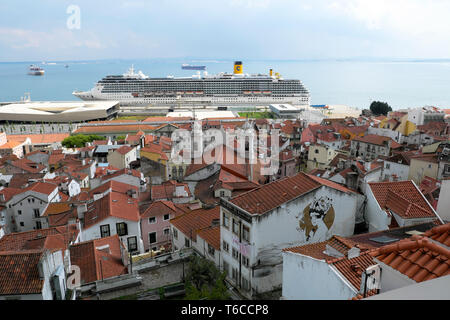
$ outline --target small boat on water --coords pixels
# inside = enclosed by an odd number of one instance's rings
[[[34,65],[30,65],[28,74],[30,75],[41,76],[45,74],[45,70],[39,67]]]

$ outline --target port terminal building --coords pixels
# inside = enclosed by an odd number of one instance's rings
[[[19,101],[21,102],[4,103],[0,103],[0,122],[19,122],[23,123],[42,122],[66,123],[71,122],[73,123],[96,120],[109,120],[115,118],[120,109],[119,101],[85,101],[43,102]]]

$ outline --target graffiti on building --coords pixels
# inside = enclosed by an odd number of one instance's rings
[[[307,242],[316,242],[325,241],[329,236],[329,231],[334,223],[335,215],[334,209],[332,203],[332,199],[324,196],[318,198],[314,198],[312,203],[304,208],[302,217],[299,221],[298,231],[304,233]]]

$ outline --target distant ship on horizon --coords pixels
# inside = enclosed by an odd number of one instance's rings
[[[30,65],[28,75],[30,75],[41,76],[45,74],[45,70],[39,67],[34,65]]]
[[[185,70],[206,70],[206,66],[198,66],[186,64],[182,64],[182,69]]]

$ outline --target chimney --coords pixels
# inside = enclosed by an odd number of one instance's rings
[[[110,254],[111,252],[109,244],[106,244],[106,245],[98,247],[96,247],[96,251],[97,250]]]
[[[360,255],[360,251],[361,251],[358,245],[356,245],[350,249],[347,253],[348,260],[349,259],[350,259],[358,257]]]
[[[175,197],[181,197],[186,196],[185,187],[184,185],[177,185],[175,188]]]
[[[213,219],[211,222],[211,226],[214,227],[219,226],[220,224],[220,219]]]

